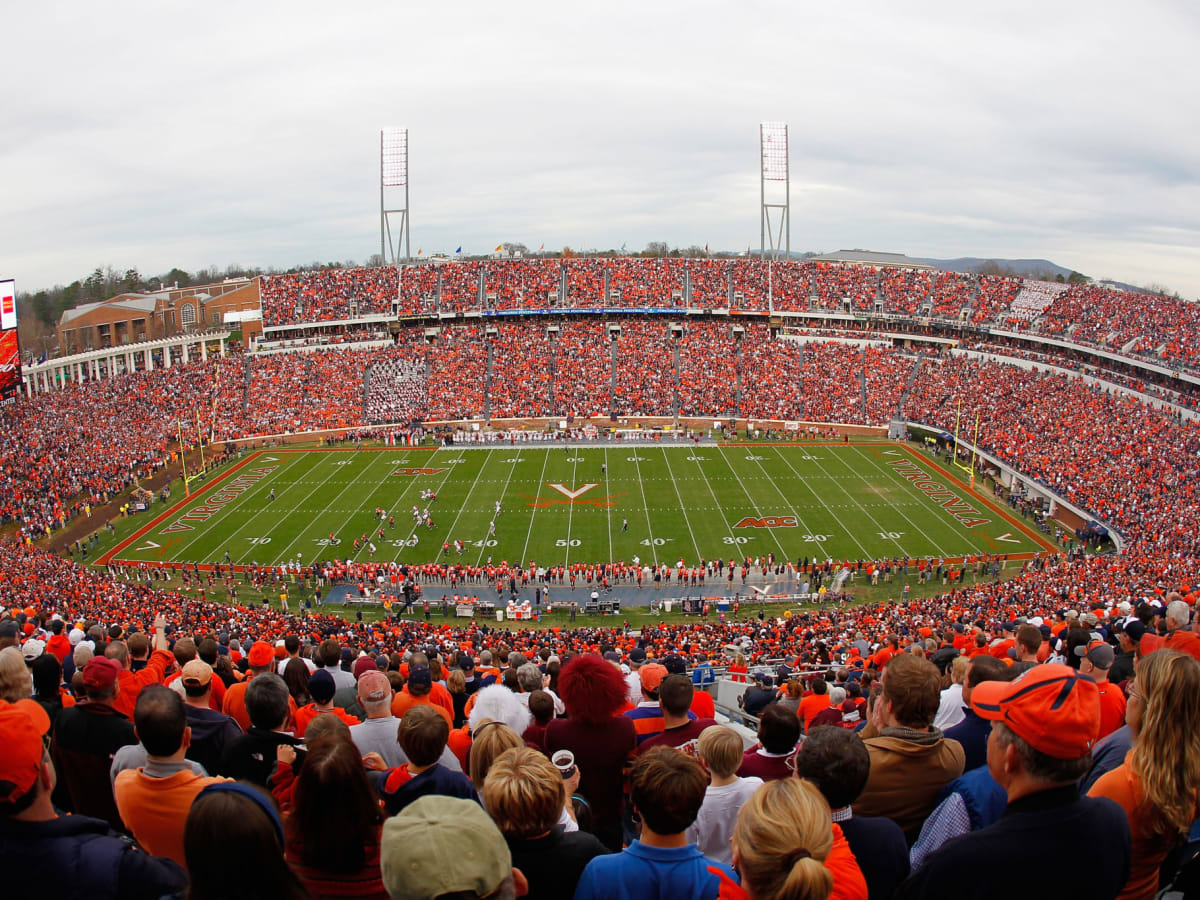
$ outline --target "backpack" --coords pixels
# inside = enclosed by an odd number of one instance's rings
[[[1183,844],[1170,853],[1165,860],[1160,870],[1160,890],[1155,896],[1157,900],[1186,900],[1190,898],[1200,897],[1200,839]]]

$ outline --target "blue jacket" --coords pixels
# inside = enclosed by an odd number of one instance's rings
[[[130,842],[113,834],[103,820],[73,814],[39,823],[0,818],[0,867],[4,872],[4,894],[11,897],[84,898],[91,900],[157,898],[179,894],[185,889],[188,881],[185,871],[172,860],[148,855]]]
[[[958,724],[944,731],[944,738],[960,741],[965,755],[964,771],[969,771],[987,764],[987,742],[991,727],[990,721],[984,719],[968,706],[966,706],[964,719]]]
[[[584,869],[574,895],[575,900],[590,900],[595,897],[616,900],[710,900],[717,897],[720,884],[719,878],[707,870],[709,866],[721,868],[735,883],[738,879],[731,868],[704,857],[694,843],[682,848],[663,849],[647,846],[636,840],[621,853],[596,857]]]

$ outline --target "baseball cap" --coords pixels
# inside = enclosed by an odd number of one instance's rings
[[[640,647],[636,647],[630,651],[628,655],[631,663],[639,664],[644,663],[647,657],[644,649]]]
[[[16,638],[20,632],[20,628],[17,622],[12,619],[5,619],[0,622],[0,638]]]
[[[621,659],[620,654],[613,650],[608,650],[603,655],[603,657],[606,661],[619,663]]]
[[[677,654],[671,654],[664,659],[662,664],[666,669],[669,674],[686,674],[686,663],[684,659]]]
[[[512,859],[507,843],[495,823],[476,801],[437,795],[420,797],[384,823],[380,849],[380,866],[383,883],[392,900],[419,900],[460,892],[483,897],[492,893],[512,874]]]
[[[88,689],[103,691],[111,687],[116,680],[121,669],[120,664],[113,660],[102,657],[95,657],[83,667],[82,676],[84,687]]]
[[[210,683],[213,672],[212,667],[201,659],[193,659],[184,665],[181,671],[181,679],[184,684],[205,685]]]
[[[1124,632],[1135,645],[1138,644],[1146,633],[1146,628],[1143,622],[1139,619],[1133,619],[1124,625]]]
[[[353,675],[357,679],[367,672],[378,669],[375,659],[369,656],[362,656],[355,661],[352,670]]]
[[[390,697],[392,693],[389,680],[385,674],[376,668],[364,672],[359,679],[357,689],[359,699],[368,702],[376,702]]]
[[[422,687],[431,688],[432,684],[431,672],[428,666],[419,665],[411,667],[408,679],[409,686],[418,688]]]
[[[0,782],[13,785],[5,791],[0,787],[0,801],[8,801],[25,795],[33,786],[38,776],[44,751],[43,737],[50,731],[51,723],[44,709],[33,699],[23,699],[11,704],[0,700],[0,739],[6,750],[0,757]]]
[[[264,641],[255,641],[251,646],[247,656],[248,663],[251,667],[258,668],[263,668],[271,665],[275,658],[274,648],[269,644]]]
[[[667,669],[664,665],[657,663],[650,663],[643,666],[637,671],[641,682],[642,689],[648,693],[657,691],[663,680],[669,673]]]
[[[1099,689],[1095,681],[1063,664],[1043,664],[1029,669],[1012,682],[985,682],[974,688],[970,700],[972,708],[984,719],[1003,722],[1036,750],[1058,759],[1077,759],[1090,752],[1099,735],[1100,723]]]
[[[29,639],[22,647],[23,656],[26,662],[30,662],[40,656],[41,656],[45,648],[45,642],[38,639]]]
[[[330,672],[324,669],[319,669],[310,676],[308,683],[308,692],[314,701],[321,703],[328,702],[333,696],[336,691],[336,685]]]
[[[1097,668],[1105,670],[1111,668],[1115,658],[1115,652],[1112,646],[1102,641],[1092,641],[1088,646],[1079,645],[1074,648],[1075,656],[1085,657]]]

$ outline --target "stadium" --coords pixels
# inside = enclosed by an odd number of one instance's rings
[[[1020,799],[997,759],[1091,816],[1114,849],[1081,896],[1173,879],[1196,808],[1167,810],[1151,832],[1118,801],[1088,807],[1074,783],[1090,775],[1103,792],[1121,761],[1095,742],[1120,734],[1143,767],[1157,758],[1124,722],[1136,688],[1196,725],[1200,531],[1200,313],[1194,302],[1107,286],[944,271],[899,255],[853,251],[800,259],[765,238],[759,255],[514,254],[415,261],[392,238],[381,202],[381,239],[392,263],[265,275],[183,297],[115,297],[110,309],[142,328],[85,308],[59,323],[63,355],[15,368],[1,412],[0,660],[10,659],[2,712],[59,770],[57,784],[37,764],[0,771],[5,832],[20,836],[21,801],[72,812],[137,840],[144,877],[162,896],[198,884],[230,821],[262,818],[278,877],[304,895],[407,896],[388,867],[413,865],[396,839],[411,814],[504,829],[513,863],[530,839],[563,825],[593,857],[639,846],[630,813],[637,806],[647,838],[693,826],[654,779],[723,778],[697,722],[737,736],[737,774],[802,786],[788,804],[817,803],[826,838],[819,861],[839,896],[921,896],[974,831],[985,836]],[[815,749],[860,729],[872,761],[855,796],[836,804]],[[553,777],[547,830],[504,821],[505,786],[546,770]],[[1001,716],[1007,738],[942,733],[992,714],[963,689],[1012,705],[1054,676],[1058,699]],[[144,783],[199,767],[190,813],[164,829]],[[856,817],[891,819],[905,867],[883,872],[881,844],[827,818],[853,806]],[[347,810],[336,864],[303,846],[324,828],[308,802],[317,795]],[[526,877],[480,891],[423,873],[446,889],[420,896],[509,896]],[[612,896],[612,872],[588,863],[575,896]],[[890,740],[941,753],[909,772],[887,756]],[[400,732],[376,753],[357,731],[376,717]],[[101,732],[68,725],[102,707],[118,722]],[[54,737],[29,706],[33,692],[60,717]],[[145,323],[169,307],[179,326],[155,337]],[[323,764],[349,753],[350,770],[323,784]],[[1161,667],[1174,667],[1178,698],[1154,685]],[[1137,725],[1165,745],[1161,711]],[[201,718],[233,732],[216,750]],[[448,768],[422,797],[405,785]],[[901,804],[875,780],[906,778]],[[737,834],[742,883],[757,878]],[[541,896],[571,895],[558,881],[541,881]],[[1189,753],[1200,731],[1177,725]],[[764,130],[763,181],[772,173]]]

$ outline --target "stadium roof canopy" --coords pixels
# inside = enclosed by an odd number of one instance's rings
[[[936,268],[927,263],[908,257],[901,253],[879,252],[856,249],[854,250],[844,250],[809,258],[815,262],[850,263],[883,267],[898,267],[929,270]]]

